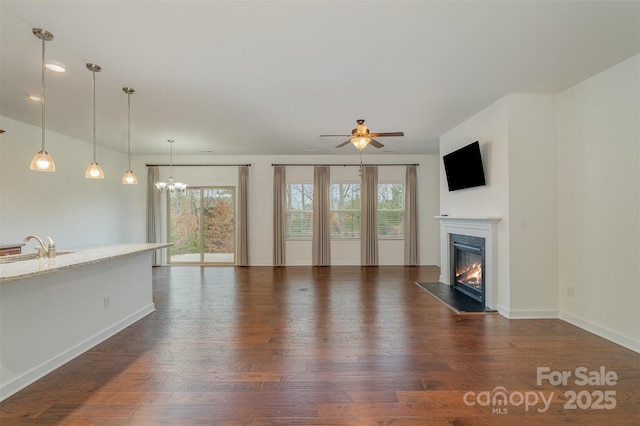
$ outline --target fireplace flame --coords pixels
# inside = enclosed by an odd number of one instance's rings
[[[482,267],[481,263],[475,263],[467,265],[466,269],[456,275],[456,280],[462,283],[473,287],[480,288],[482,283]]]

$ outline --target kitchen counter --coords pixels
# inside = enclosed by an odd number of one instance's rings
[[[166,243],[132,243],[128,244],[106,245],[74,248],[67,250],[59,250],[59,254],[53,258],[23,260],[7,263],[0,263],[0,283],[8,281],[13,281],[72,268],[76,268],[96,263],[112,260],[121,257],[143,252],[167,247],[171,245]]]
[[[8,397],[154,311],[152,263],[153,251],[166,247],[171,244],[144,244],[140,243],[84,247],[69,250],[65,255],[60,252],[55,258],[32,259],[0,264],[0,401]],[[3,261],[12,256],[3,256]]]

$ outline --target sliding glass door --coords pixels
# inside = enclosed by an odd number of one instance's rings
[[[174,244],[170,249],[170,255],[169,264],[235,264],[235,221],[236,217],[235,202],[235,187],[194,187],[188,189],[183,193],[169,193],[168,200],[168,228],[169,241]]]

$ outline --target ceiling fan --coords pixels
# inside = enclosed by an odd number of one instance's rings
[[[346,136],[351,138],[335,147],[339,148],[348,144],[351,143],[359,150],[361,151],[369,144],[377,148],[382,148],[384,145],[373,138],[379,137],[400,136],[404,136],[404,132],[371,133],[366,125],[364,125],[365,119],[358,119],[356,128],[352,130],[351,135],[320,135],[320,137],[329,137]]]

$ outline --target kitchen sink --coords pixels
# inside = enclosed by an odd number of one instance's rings
[[[0,258],[0,264],[11,263],[22,261],[31,260],[37,259],[38,253],[31,253],[2,256]],[[68,251],[57,251],[56,256],[73,253],[74,252]],[[48,259],[46,256],[42,259]]]

